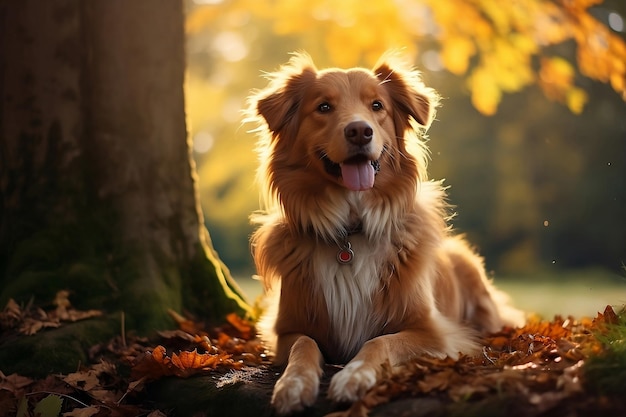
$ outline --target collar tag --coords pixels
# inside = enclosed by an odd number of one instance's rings
[[[341,264],[348,264],[352,262],[354,255],[354,253],[351,247],[350,241],[346,241],[343,246],[337,253],[337,261]]]

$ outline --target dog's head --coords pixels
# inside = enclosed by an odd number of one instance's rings
[[[408,155],[406,140],[419,141],[421,134],[431,123],[437,102],[437,93],[424,85],[416,71],[399,62],[392,62],[390,56],[384,57],[371,71],[362,68],[317,70],[309,55],[296,53],[289,63],[270,76],[270,85],[251,97],[251,112],[265,120],[270,135],[261,140],[261,147],[265,148],[269,174],[276,175],[277,170],[288,167],[293,176],[298,172],[309,172],[309,178],[332,183],[350,190],[364,191],[379,185],[383,177],[392,182],[393,176],[400,173],[408,158],[415,167],[412,176],[417,178],[425,166],[423,154],[417,157]]]

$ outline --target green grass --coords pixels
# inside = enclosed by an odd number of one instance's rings
[[[599,394],[623,396],[624,390],[626,386],[626,314],[622,311],[617,324],[610,326],[608,332],[597,336],[604,346],[603,352],[591,356],[585,365],[584,372],[586,382],[588,387]]]
[[[608,305],[619,306],[626,304],[626,277],[598,269],[582,269],[567,271],[551,271],[527,275],[516,275],[496,277],[495,285],[510,295],[515,306],[527,312],[537,314],[546,319],[551,319],[556,315],[579,317],[594,317]]]
[[[496,286],[510,295],[515,306],[529,313],[537,314],[546,319],[551,319],[556,315],[579,317],[595,317],[598,312],[602,312],[607,305],[626,305],[626,276],[622,276],[599,269],[579,269],[581,270],[562,271],[558,270],[524,275],[513,275],[497,276],[495,280]],[[244,278],[238,278],[237,282],[252,303],[262,293],[261,284],[248,276]]]

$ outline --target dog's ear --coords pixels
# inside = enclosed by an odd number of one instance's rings
[[[399,61],[391,62],[392,58],[388,57],[383,57],[379,62],[373,71],[380,81],[382,86],[387,89],[393,102],[395,108],[402,118],[402,120],[396,120],[396,123],[402,121],[405,129],[410,126],[410,118],[416,121],[419,125],[425,129],[429,127],[434,117],[435,111],[438,104],[439,98],[436,92],[432,89],[425,86],[418,71],[409,67],[405,64]]]
[[[302,101],[305,89],[317,76],[317,71],[311,59],[308,55],[301,53],[294,55],[290,61],[276,72],[268,76],[270,84],[253,97],[256,107],[256,113],[265,119],[270,131],[276,134],[289,134],[288,130],[297,126],[297,112]]]

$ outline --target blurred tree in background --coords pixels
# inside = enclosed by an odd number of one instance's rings
[[[287,60],[289,51],[308,50],[320,66],[371,66],[386,49],[395,48],[412,58],[428,83],[446,98],[430,133],[432,157],[431,177],[448,179],[451,202],[459,208],[454,227],[468,234],[485,256],[489,267],[501,273],[530,272],[554,265],[565,268],[600,266],[616,271],[626,263],[626,93],[626,44],[623,39],[626,4],[622,1],[569,0],[500,2],[492,0],[406,0],[366,2],[356,0],[310,1],[279,0],[187,0],[188,70],[186,88],[187,108],[200,176],[200,194],[207,211],[207,224],[221,257],[235,272],[248,273],[252,270],[247,240],[251,230],[246,217],[259,206],[254,181],[254,138],[241,123],[241,112],[250,89],[264,87],[263,71],[271,71]]]

